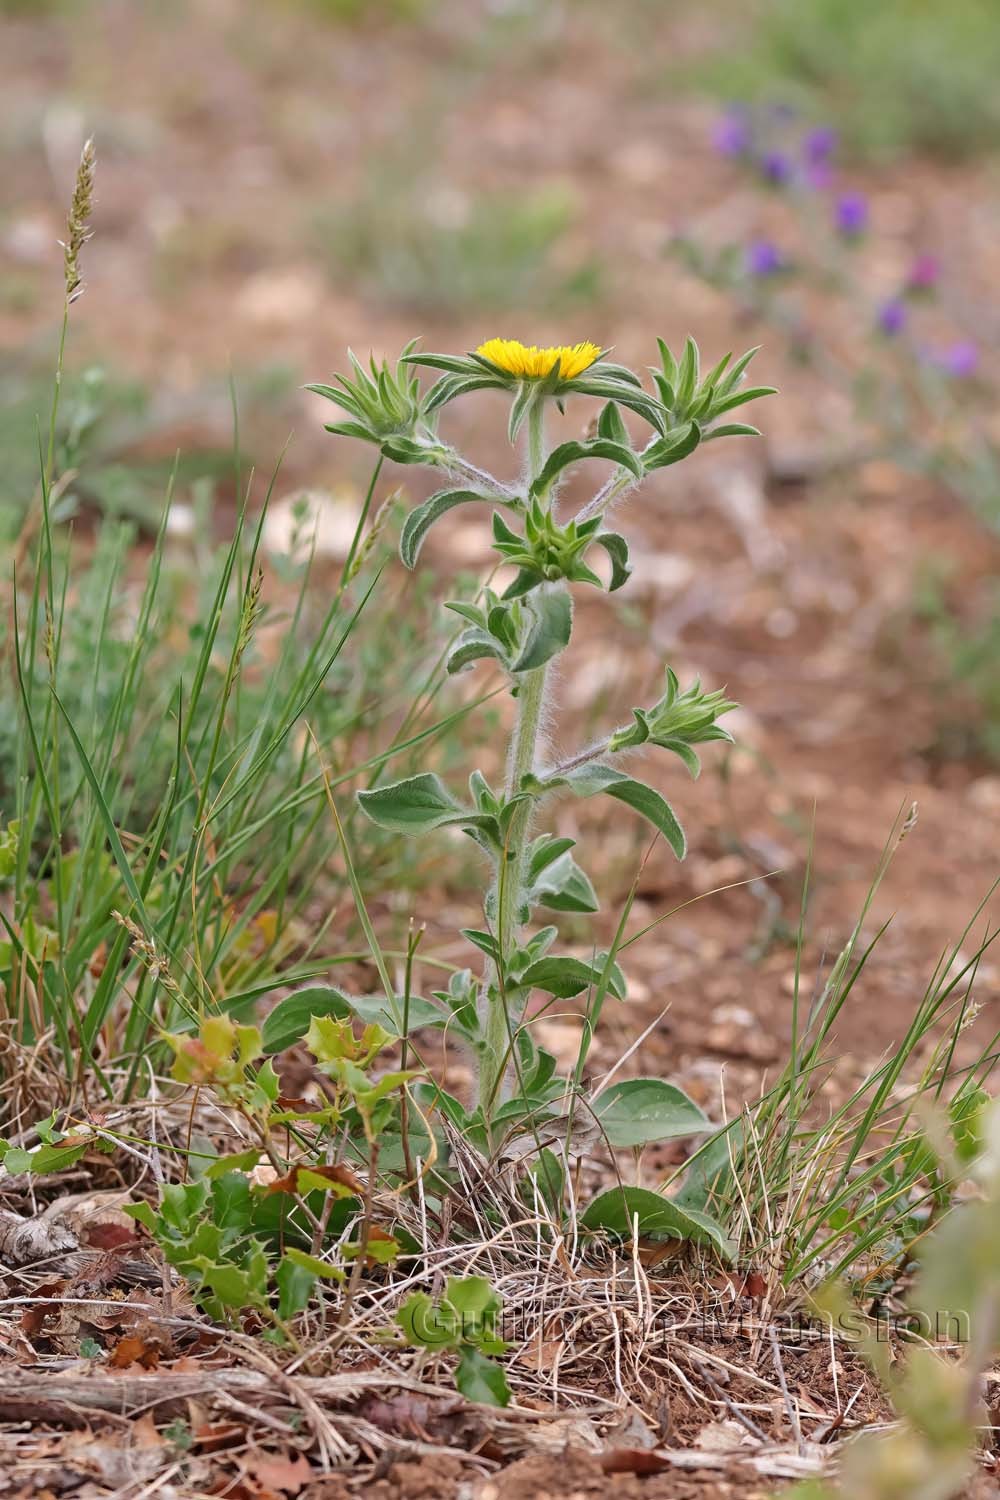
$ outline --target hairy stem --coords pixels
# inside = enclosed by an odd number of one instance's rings
[[[500,960],[487,991],[483,1054],[480,1066],[479,1101],[487,1120],[500,1099],[509,1055],[512,1030],[501,978],[508,954],[517,944],[520,926],[519,914],[525,895],[526,857],[532,810],[530,801],[519,806],[511,821],[505,852],[499,866],[494,889],[496,931]],[[520,675],[518,686],[518,712],[509,752],[505,793],[508,800],[518,794],[523,777],[534,770],[545,707],[548,665]],[[539,401],[529,413],[528,444],[530,476],[537,475],[545,461],[543,405]]]

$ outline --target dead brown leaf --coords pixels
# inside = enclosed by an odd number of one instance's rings
[[[364,1186],[353,1171],[342,1162],[328,1165],[294,1165],[284,1177],[275,1178],[268,1186],[269,1195],[279,1192],[294,1194],[299,1193],[298,1180],[300,1171],[305,1170],[313,1177],[317,1176],[348,1189],[353,1193],[363,1195],[365,1191]]]
[[[156,1369],[159,1364],[162,1352],[160,1344],[154,1341],[147,1342],[142,1336],[130,1335],[121,1339],[112,1352],[108,1363],[111,1368],[124,1369],[137,1365],[146,1370]]]
[[[313,1468],[304,1455],[299,1454],[293,1459],[287,1454],[272,1454],[261,1451],[247,1455],[243,1460],[244,1477],[249,1478],[258,1488],[258,1494],[270,1491],[280,1491],[289,1495],[296,1495],[315,1477]]]
[[[153,1479],[168,1460],[171,1446],[159,1433],[151,1416],[145,1414],[132,1423],[127,1429],[95,1433],[88,1429],[68,1434],[63,1441],[60,1456],[81,1472],[92,1476],[111,1488],[124,1490],[127,1486]]]
[[[214,1453],[241,1443],[245,1437],[245,1428],[238,1423],[221,1421],[213,1423],[205,1422],[192,1429],[192,1446],[202,1454]]]
[[[40,1336],[46,1319],[57,1310],[48,1305],[36,1305],[25,1308],[20,1320],[20,1328],[30,1339]],[[50,1299],[58,1297],[65,1291],[69,1283],[65,1278],[38,1286],[35,1295],[40,1299]]]

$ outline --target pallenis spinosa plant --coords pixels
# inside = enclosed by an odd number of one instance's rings
[[[460,506],[489,507],[497,564],[515,572],[502,594],[486,585],[475,603],[450,601],[445,605],[464,622],[446,664],[455,673],[485,658],[501,666],[517,705],[503,786],[491,786],[479,769],[472,772],[467,796],[458,796],[431,771],[358,793],[362,809],[379,827],[408,836],[453,825],[476,841],[490,865],[483,926],[462,934],[483,956],[478,967],[453,974],[448,990],[409,1008],[408,1024],[442,1026],[474,1056],[478,1094],[469,1109],[431,1085],[430,1098],[478,1149],[489,1155],[512,1131],[554,1140],[553,1118],[564,1120],[569,1091],[580,1086],[597,1016],[606,995],[623,999],[626,985],[613,948],[587,960],[558,953],[558,928],[537,920],[538,911],[591,913],[599,907],[592,883],[573,857],[573,840],[534,830],[546,803],[559,795],[610,796],[644,817],[682,859],[686,836],[661,793],[622,769],[623,752],[649,746],[675,754],[696,777],[699,743],[731,738],[718,720],[733,706],[721,692],[705,692],[697,681],[683,688],[668,667],[663,694],[586,748],[555,764],[546,758],[546,734],[557,714],[551,668],[572,637],[574,587],[621,589],[630,575],[628,543],[609,523],[613,513],[650,475],[687,457],[705,440],[758,433],[755,427],[727,420],[733,410],[773,389],[743,384],[754,351],[701,373],[698,348],[690,338],[678,360],[661,339],[651,387],[592,343],[544,349],[494,337],[466,356],[424,353],[409,345],[396,369],[353,361],[352,375],[313,388],[348,414],[328,430],[377,445],[383,457],[441,472],[446,484],[408,514],[399,542],[402,562],[413,569],[430,529]],[[500,481],[458,452],[437,431],[445,407],[482,390],[500,390],[510,397],[508,440],[525,448],[521,476],[514,484]],[[693,1104],[661,1080],[631,1081],[592,1103],[610,1136],[628,1145],[691,1131]],[[562,1000],[587,995],[587,1019],[572,1081],[557,1077],[555,1060],[534,1042],[525,1007],[534,990]],[[548,448],[545,417],[577,395],[603,402],[589,435]],[[570,470],[598,459],[613,471],[574,516],[566,513],[559,491]],[[625,408],[650,430],[643,446],[634,446],[622,414]],[[438,379],[422,389],[416,366],[437,371]],[[607,585],[593,566],[604,554]]]
[[[497,566],[512,578],[501,593],[486,583],[475,601],[446,604],[461,620],[446,664],[452,674],[487,660],[501,668],[516,706],[502,787],[475,769],[462,796],[431,770],[357,792],[362,810],[382,829],[405,836],[451,827],[470,835],[486,859],[481,924],[462,933],[478,960],[427,997],[396,987],[355,890],[383,990],[365,997],[318,985],[287,995],[270,1011],[261,1029],[214,1022],[211,1038],[174,1038],[177,1077],[210,1085],[251,1120],[277,1179],[239,1192],[244,1208],[232,1253],[242,1257],[275,1227],[263,1209],[278,1189],[296,1202],[283,1216],[278,1317],[300,1308],[317,1278],[341,1302],[341,1329],[362,1267],[420,1250],[392,1207],[419,1186],[420,1214],[436,1213],[460,1179],[452,1161],[456,1150],[473,1154],[483,1172],[498,1160],[511,1163],[526,1203],[541,1202],[555,1221],[576,1213],[566,1168],[596,1137],[615,1150],[710,1132],[709,1120],[678,1087],[659,1078],[624,1079],[589,1097],[583,1086],[588,1052],[605,998],[624,999],[627,984],[617,959],[624,919],[610,948],[584,958],[559,952],[559,932],[540,912],[591,914],[599,908],[594,886],[573,855],[574,841],[539,828],[546,806],[558,796],[611,796],[649,824],[682,859],[686,836],[665,797],[622,767],[626,751],[664,749],[697,776],[699,744],[731,738],[719,721],[733,706],[722,692],[682,685],[668,667],[662,693],[590,744],[557,763],[548,758],[546,734],[556,720],[552,665],[571,640],[575,588],[623,589],[630,575],[628,544],[609,524],[613,513],[651,475],[688,457],[702,442],[758,431],[727,419],[734,409],[772,390],[742,383],[754,351],[701,373],[698,349],[690,338],[678,360],[661,340],[651,387],[591,343],[543,349],[495,338],[466,356],[428,354],[408,345],[396,367],[359,364],[336,384],[310,387],[345,411],[329,431],[372,443],[383,459],[437,470],[445,484],[408,514],[399,539],[402,562],[412,570],[431,528],[461,505],[490,509]],[[500,1301],[482,1278],[450,1279],[442,1301],[414,1290],[398,1312],[404,1340],[459,1353],[459,1380],[485,1400],[506,1400],[506,1387],[488,1355],[504,1348],[494,1329]],[[725,1255],[729,1244],[693,1184],[677,1201],[637,1187],[618,1186],[594,1197],[577,1217],[583,1230],[630,1237],[637,1219],[645,1233],[702,1243]],[[502,482],[457,451],[437,430],[444,408],[481,390],[498,390],[510,396],[509,440],[525,450],[518,480]],[[529,1002],[535,993],[585,1005],[579,1054],[568,1078],[533,1035]],[[475,1097],[462,1102],[427,1075],[412,1037],[435,1028],[474,1059]],[[281,1097],[270,1058],[302,1040],[334,1087],[323,1109]],[[547,416],[577,395],[599,399],[600,412],[586,436],[547,446]],[[612,471],[573,516],[560,494],[570,470],[600,460]],[[191,1277],[189,1233],[149,1219],[153,1233]],[[216,1312],[229,1277],[213,1271],[208,1289]],[[641,446],[632,442],[623,409],[649,429]],[[224,1161],[209,1169],[213,1195],[230,1179]],[[379,1055],[398,1042],[401,1056],[379,1075]],[[385,1226],[377,1224],[381,1187],[391,1189]],[[257,1306],[269,1305],[264,1271],[257,1271]],[[481,1317],[470,1332],[463,1319],[468,1302]],[[228,1165],[242,1174],[248,1162],[230,1157]],[[422,385],[419,365],[438,373]]]

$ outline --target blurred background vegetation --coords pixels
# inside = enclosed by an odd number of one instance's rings
[[[1000,139],[1000,37],[993,0],[714,0],[700,7],[658,0],[221,0],[0,0],[0,142],[8,165],[0,217],[0,541],[14,553],[37,494],[38,430],[45,425],[59,318],[62,222],[81,141],[93,132],[100,152],[93,242],[85,248],[85,294],[74,307],[58,436],[54,516],[86,549],[106,516],[134,525],[139,568],[172,475],[172,548],[196,574],[231,523],[240,494],[232,457],[235,396],[244,485],[253,465],[266,472],[292,433],[276,487],[271,552],[280,556],[303,493],[331,519],[330,559],[367,482],[367,453],[324,437],[320,407],[301,387],[343,367],[346,347],[393,356],[409,337],[460,350],[496,333],[538,341],[596,338],[641,365],[657,332],[676,346],[691,328],[711,356],[747,339],[740,297],[699,284],[667,251],[676,235],[707,228],[747,242],[782,225],[778,197],[748,188],[712,144],[721,110],[745,100],[784,114],[800,130],[829,125],[840,139],[837,173],[871,197],[875,232],[865,268],[877,293],[915,253],[933,251],[985,327],[998,280],[996,154]],[[1000,757],[1000,710],[991,666],[998,625],[996,542],[942,485],[862,460],[828,473],[816,453],[851,427],[841,400],[770,340],[760,370],[784,392],[766,415],[767,441],[742,459],[698,460],[686,488],[634,518],[647,575],[618,621],[631,643],[681,655],[750,704],[752,754],[796,787],[823,739],[849,738],[858,785],[893,777],[982,781]],[[629,690],[605,641],[596,638],[576,695],[589,711]],[[455,532],[461,564],[476,568],[475,539]],[[697,590],[706,569],[721,581],[707,602]]]

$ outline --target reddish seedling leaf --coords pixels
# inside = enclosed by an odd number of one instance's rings
[[[636,1475],[648,1475],[662,1473],[671,1467],[669,1461],[654,1451],[629,1448],[613,1448],[600,1456],[600,1468],[607,1474],[625,1473]]]
[[[136,1248],[139,1244],[139,1239],[134,1230],[127,1226],[111,1220],[93,1222],[85,1226],[82,1237],[85,1244],[93,1248],[105,1251],[109,1251],[127,1248]]]
[[[762,1300],[767,1294],[767,1281],[758,1271],[752,1270],[746,1276],[744,1284],[744,1295],[756,1300]]]

